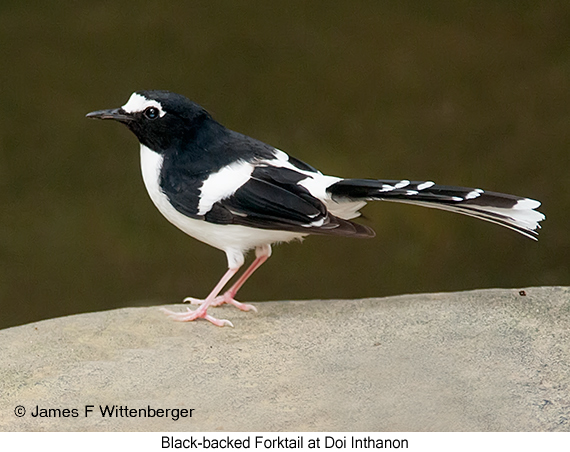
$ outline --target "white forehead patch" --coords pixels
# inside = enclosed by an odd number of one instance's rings
[[[165,115],[165,111],[163,110],[162,106],[159,102],[155,100],[149,99],[137,93],[133,93],[126,104],[122,106],[123,110],[128,113],[135,113],[144,111],[147,107],[156,107],[159,111],[159,116],[161,117]]]

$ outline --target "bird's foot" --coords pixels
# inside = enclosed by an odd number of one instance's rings
[[[207,314],[207,306],[204,310],[204,306],[200,306],[199,308],[193,311],[189,308],[187,308],[187,312],[176,312],[169,310],[165,308],[160,309],[167,314],[171,318],[177,321],[186,322],[193,321],[199,318],[206,320],[217,326],[221,327],[226,326],[235,326],[228,320],[222,319],[218,319],[212,316]]]
[[[243,311],[252,311],[257,312],[257,308],[253,305],[247,304],[242,303],[236,300],[227,292],[222,295],[216,297],[210,304],[210,306],[220,306],[224,304],[230,304]],[[183,302],[192,304],[197,305],[202,305],[205,300],[201,299],[191,298],[193,297],[188,297],[183,300]]]

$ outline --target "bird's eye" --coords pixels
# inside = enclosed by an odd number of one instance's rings
[[[152,120],[157,118],[158,116],[159,118],[159,110],[155,107],[149,107],[145,109],[144,112],[145,117]]]

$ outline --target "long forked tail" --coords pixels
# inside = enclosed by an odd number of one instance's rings
[[[545,215],[536,210],[542,203],[536,200],[474,188],[437,185],[433,182],[429,181],[344,179],[328,187],[327,191],[335,202],[382,200],[407,203],[456,212],[498,224],[516,231],[532,239],[537,240],[537,231],[540,227],[539,222],[545,219]]]

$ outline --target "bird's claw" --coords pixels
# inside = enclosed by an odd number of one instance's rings
[[[250,311],[257,312],[257,308],[250,304],[245,304],[240,302],[236,300],[232,297],[227,294],[225,294],[215,298],[213,302],[211,302],[209,306],[217,307],[226,304],[230,304],[243,311]],[[196,305],[202,305],[205,300],[191,297],[188,297],[183,300],[184,303],[188,303]]]
[[[207,314],[205,309],[202,310],[199,308],[194,311],[187,307],[187,312],[175,312],[165,308],[160,308],[160,310],[167,314],[171,318],[176,321],[185,322],[193,321],[199,318],[206,320],[217,326],[221,327],[226,326],[235,327],[229,320],[223,319],[218,319],[212,316]]]

